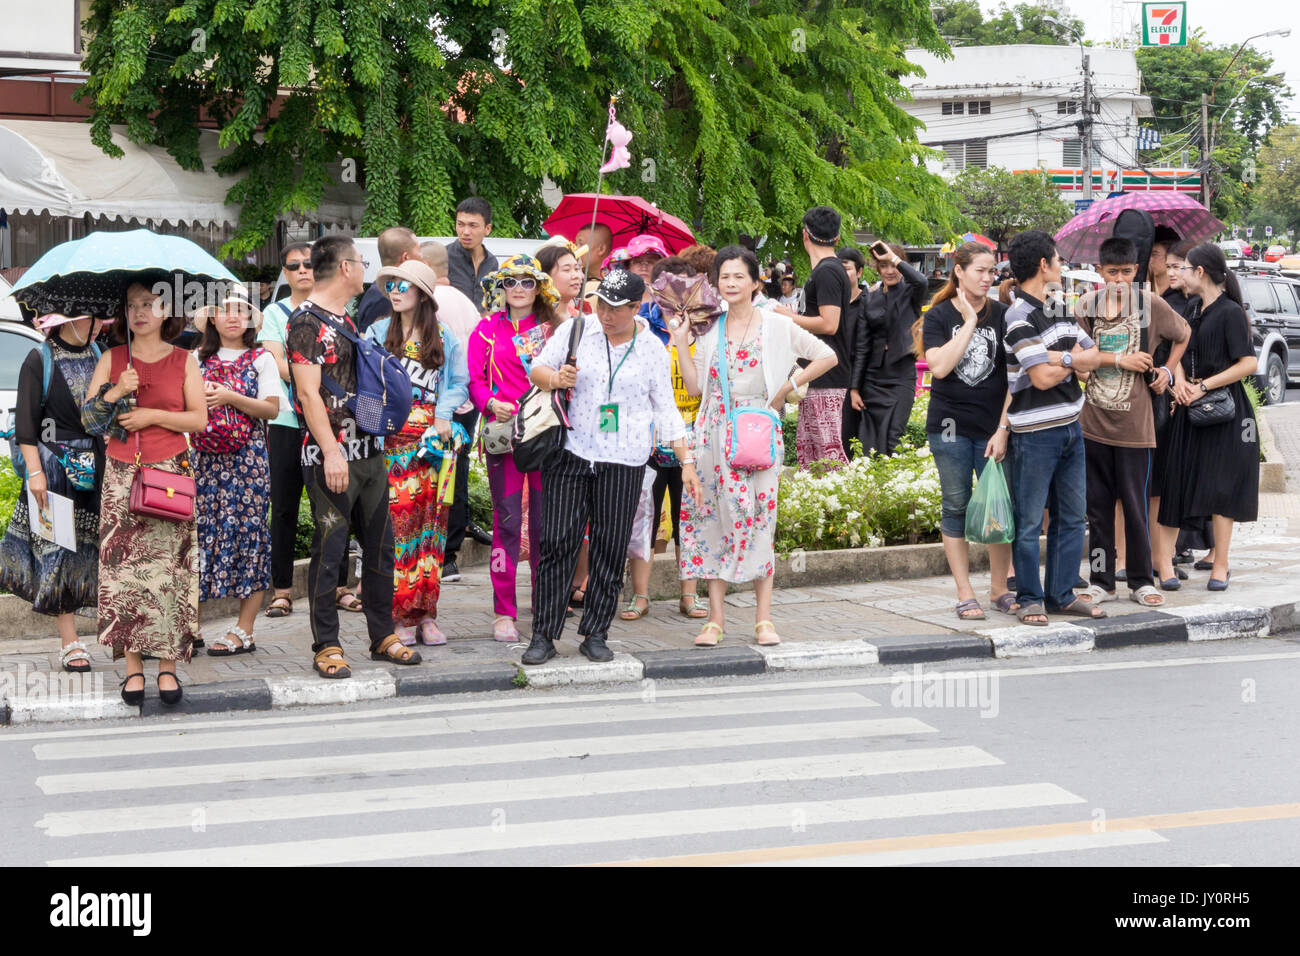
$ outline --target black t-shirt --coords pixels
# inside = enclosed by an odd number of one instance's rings
[[[831,335],[816,334],[818,338],[832,348],[837,358],[837,365],[819,378],[809,383],[810,387],[822,389],[847,389],[850,385],[852,360],[852,339],[853,331],[848,314],[852,290],[848,277],[840,260],[833,256],[822,259],[813,270],[804,287],[804,316],[817,316],[821,305],[840,307],[840,321],[837,331]]]
[[[926,428],[930,432],[943,432],[951,421],[957,435],[976,440],[987,439],[996,431],[1007,389],[1005,344],[1004,346],[1006,305],[989,298],[964,353],[952,371],[945,378],[932,377]],[[940,347],[951,341],[964,322],[952,299],[947,299],[924,312],[922,331],[924,350]]]
[[[322,378],[320,392],[334,436],[346,461],[365,459],[381,452],[381,446],[376,438],[358,428],[352,410],[345,404],[348,397],[354,396],[357,388],[356,349],[352,342],[316,317],[310,309],[326,313],[335,324],[356,331],[349,316],[334,314],[306,299],[291,315],[286,336],[286,354],[290,363],[320,366]],[[303,467],[312,467],[323,463],[322,451],[307,424],[296,388],[294,389],[295,409],[303,422],[304,439],[302,453]],[[346,397],[336,397],[325,386],[323,377],[327,376],[346,393]]]

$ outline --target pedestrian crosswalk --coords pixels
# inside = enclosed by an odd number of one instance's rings
[[[895,710],[884,687],[854,687],[852,681],[750,683],[747,690],[702,686],[661,693],[649,702],[625,693],[528,696],[490,702],[479,698],[340,712],[191,720],[87,736],[59,732],[29,735],[36,773],[28,781],[44,812],[36,821],[43,861],[56,866],[186,865],[191,866],[332,865],[395,862],[554,864],[685,860],[760,865],[901,865],[1087,852],[1165,841],[1158,833],[1138,829],[1120,833],[1036,832],[1013,838],[982,836],[1021,823],[1074,825],[1088,818],[1085,798],[1050,781],[1039,780],[935,724],[935,712]]]

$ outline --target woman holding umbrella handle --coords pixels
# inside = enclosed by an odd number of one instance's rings
[[[164,704],[177,704],[183,695],[175,673],[176,661],[188,662],[198,629],[198,547],[195,520],[172,522],[136,514],[130,510],[131,485],[139,468],[145,464],[173,473],[188,472],[188,432],[204,431],[208,416],[201,373],[194,356],[167,343],[183,329],[184,319],[167,315],[157,295],[140,281],[129,285],[122,308],[112,327],[114,338],[121,343],[103,356],[96,367],[81,414],[88,433],[107,435],[107,458],[101,502],[99,581],[99,642],[112,648],[114,659],[126,656],[127,670],[121,697],[131,706],[140,703],[144,697],[143,653],[159,659],[159,696]]]

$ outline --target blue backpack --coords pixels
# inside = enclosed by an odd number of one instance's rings
[[[20,480],[26,480],[27,472],[25,460],[16,441],[16,423],[11,420],[9,426],[0,432],[0,439],[7,441],[14,471]],[[40,346],[42,365],[42,378],[41,403],[43,407],[49,392],[54,366],[52,346],[47,338]],[[92,343],[91,347],[97,362],[101,356],[102,351],[98,343]]]
[[[405,426],[413,401],[412,385],[408,374],[398,359],[376,343],[364,339],[319,311],[308,307],[308,312],[352,343],[355,351],[357,391],[352,397],[322,369],[321,380],[323,386],[353,412],[358,428],[372,435],[383,437],[395,434]]]

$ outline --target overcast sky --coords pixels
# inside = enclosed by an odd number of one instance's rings
[[[1295,0],[1187,0],[1186,7],[1189,31],[1202,28],[1210,41],[1219,44],[1239,44],[1251,35],[1288,26],[1294,31],[1289,37],[1271,37],[1253,40],[1250,47],[1273,56],[1274,68],[1285,73],[1292,95],[1286,105],[1290,121],[1300,121],[1300,4]],[[1086,38],[1092,42],[1104,42],[1114,37],[1113,19],[1118,16],[1123,22],[1136,23],[1141,16],[1141,4],[1113,2],[1109,0],[1067,0],[1066,5],[1072,15],[1084,21]],[[999,5],[997,1],[980,0],[985,11],[994,11]]]

